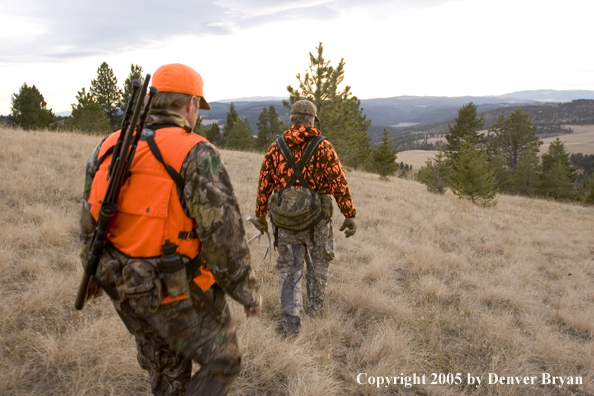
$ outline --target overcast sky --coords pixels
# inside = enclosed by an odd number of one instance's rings
[[[173,2],[150,0],[94,0],[0,0],[0,114],[10,114],[11,96],[25,82],[36,85],[54,112],[68,111],[80,88],[89,86],[103,60],[113,69],[120,84],[126,79],[132,63],[141,65],[150,74],[163,63],[181,62],[194,67],[205,80],[205,96],[208,101],[253,96],[286,96],[286,85],[297,86],[296,73],[304,73],[309,63],[309,54],[323,41],[325,57],[334,65],[345,58],[345,84],[350,85],[353,93],[362,99],[406,95],[456,96],[473,95],[496,95],[527,89],[594,89],[594,53],[592,49],[594,0],[334,0],[224,0],[212,1],[180,0]]]

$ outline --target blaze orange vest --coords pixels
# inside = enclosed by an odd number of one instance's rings
[[[180,237],[180,232],[189,232],[195,229],[195,221],[187,216],[184,212],[179,199],[175,182],[166,170],[164,165],[155,158],[146,141],[141,139],[138,143],[130,171],[130,175],[120,190],[117,205],[118,210],[110,224],[107,239],[116,249],[131,257],[160,257],[162,245],[168,240],[177,246],[177,252],[190,258],[196,257],[200,251],[201,245],[199,238],[188,239]],[[154,138],[164,162],[179,173],[185,158],[192,147],[206,139],[196,134],[186,132],[182,127],[168,127],[156,130]],[[92,216],[97,220],[100,206],[108,185],[107,174],[112,155],[107,151],[116,144],[120,132],[116,131],[105,139],[99,151],[98,158],[104,157],[93,179],[89,201]],[[214,284],[215,280],[211,272],[202,265],[200,275],[192,280],[205,292]],[[161,303],[166,303],[189,297],[182,294],[173,300],[167,295]]]

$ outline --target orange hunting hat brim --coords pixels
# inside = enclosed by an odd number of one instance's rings
[[[212,109],[205,99],[203,92],[203,80],[199,73],[189,66],[177,63],[162,65],[155,72],[152,78],[152,85],[156,87],[160,92],[173,92],[194,95],[200,97],[200,109],[208,110]]]

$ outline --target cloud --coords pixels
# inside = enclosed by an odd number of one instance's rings
[[[58,61],[88,56],[109,54],[127,50],[177,36],[200,36],[233,34],[238,31],[281,21],[295,23],[307,19],[323,22],[334,19],[347,12],[363,12],[381,15],[409,8],[429,7],[452,0],[369,0],[363,3],[359,0],[264,0],[218,0],[211,3],[192,0],[179,0],[173,3],[166,3],[161,0],[128,1],[116,0],[91,1],[87,0],[63,0],[54,2],[39,0],[6,1],[0,9],[0,63],[8,63],[51,60]]]

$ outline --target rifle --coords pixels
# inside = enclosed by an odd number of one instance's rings
[[[150,87],[149,97],[143,110],[143,104],[151,75],[147,74],[143,85],[137,80],[133,80],[131,98],[127,106],[119,137],[114,149],[108,171],[108,184],[105,195],[100,207],[97,221],[92,238],[91,245],[74,305],[77,310],[82,310],[87,299],[89,286],[96,271],[107,240],[107,235],[111,220],[117,212],[117,202],[120,190],[127,179],[139,139],[146,122],[152,101],[158,89],[154,87]]]

